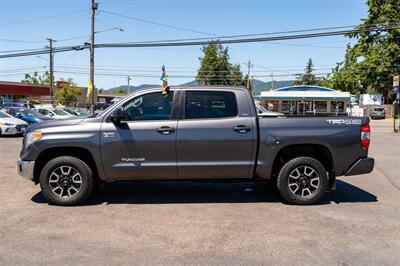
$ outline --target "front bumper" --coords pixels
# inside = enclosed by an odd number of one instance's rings
[[[33,173],[35,161],[30,161],[18,160],[17,162],[18,174],[22,177],[29,180],[33,180]]]
[[[359,159],[346,171],[345,176],[358,175],[371,173],[374,167],[374,160],[373,158],[365,157],[367,158],[363,158]]]
[[[12,125],[10,126],[6,125],[2,125],[1,127],[1,131],[3,135],[9,135],[24,134],[26,130],[27,126],[23,125]]]

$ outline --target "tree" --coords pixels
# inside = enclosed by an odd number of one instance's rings
[[[125,90],[122,88],[118,88],[112,93],[115,94],[126,94],[126,90]]]
[[[69,105],[75,105],[77,101],[76,96],[81,94],[83,93],[83,89],[79,87],[78,88],[72,78],[69,78],[66,82],[60,83],[63,85],[59,88],[57,88],[56,93],[57,99],[60,104],[68,106]]]
[[[200,62],[200,67],[197,74],[196,79],[197,83],[201,85],[226,85],[241,86],[243,77],[239,64],[232,65],[229,60],[228,48],[224,48],[221,44],[208,44],[210,45],[203,46],[200,50],[204,53],[203,57],[199,58]]]
[[[25,74],[25,78],[22,80],[21,81],[22,83],[33,84],[38,84],[49,85],[50,83],[50,75],[48,71],[46,71],[41,75],[40,76],[38,72],[34,72],[33,74],[28,74],[30,73]]]
[[[299,74],[298,78],[292,83],[295,85],[319,85],[318,79],[316,77],[313,73],[314,69],[314,66],[311,58],[310,58],[307,63],[303,74]]]
[[[368,0],[367,3],[369,7],[367,18],[362,20],[361,24],[357,26],[357,29],[364,29],[363,31],[349,34],[348,37],[356,39],[356,44],[347,48],[345,60],[334,70],[332,78],[337,88],[355,93],[373,92],[382,93],[385,97],[392,98],[392,82],[393,76],[398,75],[400,71],[400,29],[379,30],[367,31],[364,30],[371,26],[380,28],[385,27],[392,26],[399,23],[400,19],[400,5],[399,0]]]

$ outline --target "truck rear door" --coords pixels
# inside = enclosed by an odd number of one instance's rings
[[[198,90],[183,89],[182,112],[182,119],[178,120],[177,143],[177,156],[178,174],[180,178],[228,178],[251,177],[250,173],[255,160],[255,152],[256,128],[255,117],[251,115],[250,107],[246,93],[240,90],[226,90],[220,89]]]

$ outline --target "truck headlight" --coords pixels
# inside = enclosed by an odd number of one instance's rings
[[[26,134],[25,145],[25,147],[27,147],[37,140],[41,139],[42,138],[42,134],[41,132],[33,131],[34,132],[30,132]]]

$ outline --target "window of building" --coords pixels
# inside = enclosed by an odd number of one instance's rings
[[[124,106],[125,116],[124,121],[132,121],[155,120],[170,120],[173,101],[173,92],[170,92],[167,97],[163,97],[162,92],[156,92],[142,95],[131,100],[126,104]]]
[[[314,104],[314,110],[317,112],[327,112],[327,102],[325,101],[315,101]]]
[[[278,112],[279,108],[279,101],[266,101],[266,108],[271,111]]]
[[[331,104],[331,112],[336,112],[340,113],[344,112],[344,101],[332,101]]]
[[[282,112],[287,113],[289,113],[294,112],[295,108],[295,101],[282,101]]]
[[[223,92],[201,91],[187,91],[185,99],[185,119],[210,118],[215,118],[232,117],[236,116],[238,112],[237,107],[236,99],[234,93],[230,92]]]

